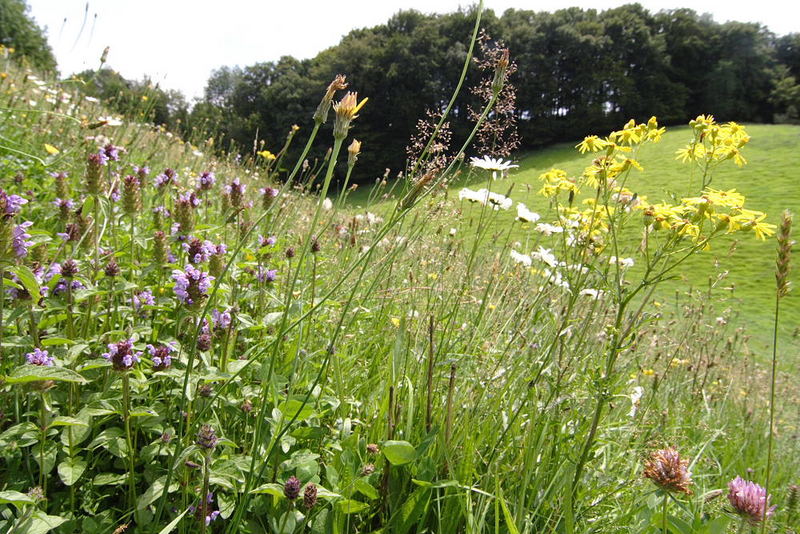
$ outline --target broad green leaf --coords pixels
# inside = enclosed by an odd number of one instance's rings
[[[344,514],[351,514],[358,513],[365,510],[369,508],[369,504],[357,501],[350,499],[344,499],[336,502],[335,506],[338,511]]]
[[[25,505],[34,504],[34,499],[23,493],[9,490],[7,491],[0,491],[0,504],[11,504],[20,509]]]
[[[77,383],[87,383],[86,379],[76,372],[66,368],[53,366],[42,366],[26,364],[16,368],[11,374],[5,377],[5,381],[10,384],[16,384],[27,383],[46,380],[61,381]]]
[[[379,499],[378,491],[364,479],[361,478],[356,480],[354,485],[355,489],[365,496],[371,500]]]
[[[66,426],[88,426],[88,423],[85,421],[71,417],[65,416],[59,416],[51,421],[49,427]]]
[[[67,519],[57,516],[51,516],[37,510],[26,520],[23,523],[16,526],[15,532],[18,532],[28,534],[44,534],[66,522]]]
[[[408,441],[399,441],[391,440],[383,443],[382,448],[383,454],[392,465],[403,465],[412,462],[416,457],[416,450]]]
[[[152,485],[140,496],[137,502],[137,510],[143,510],[148,506],[161,497],[164,487],[166,479],[166,475],[154,481]],[[168,492],[178,491],[179,485],[175,480],[170,484]]]
[[[250,491],[250,493],[255,494],[269,494],[280,498],[284,498],[283,486],[279,484],[273,483],[268,483],[260,486]]]
[[[289,419],[296,418],[296,421],[303,421],[313,414],[313,405],[310,403],[305,403],[305,406],[302,401],[297,399],[289,399],[281,404],[279,408],[286,418]]]
[[[19,279],[22,285],[35,301],[39,300],[41,296],[39,283],[33,273],[28,267],[21,265],[10,269]]]
[[[85,461],[76,457],[69,458],[58,465],[58,474],[63,483],[67,486],[73,485],[82,475],[85,472],[87,465]]]
[[[116,485],[120,485],[124,483],[127,479],[127,475],[123,474],[106,473],[102,473],[96,476],[95,476],[92,482],[94,486]]]

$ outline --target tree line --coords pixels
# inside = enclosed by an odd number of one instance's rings
[[[516,87],[514,117],[524,148],[577,139],[587,134],[606,132],[633,118],[640,122],[655,114],[663,124],[680,123],[701,113],[713,113],[718,120],[750,122],[797,121],[800,104],[800,33],[778,36],[759,23],[715,22],[711,16],[685,8],[652,13],[637,3],[606,10],[571,8],[550,13],[511,9],[499,15],[489,10],[483,13],[482,27],[494,39],[487,44],[507,47],[517,68],[508,81]],[[401,10],[383,25],[351,31],[336,45],[304,61],[290,56],[242,67],[223,66],[211,74],[202,98],[190,108],[182,96],[141,82],[130,82],[108,73],[82,72],[87,92],[105,98],[126,113],[136,99],[122,96],[126,82],[131,91],[157,91],[159,106],[153,105],[151,118],[184,132],[208,128],[218,147],[246,151],[263,141],[268,149],[278,149],[293,124],[307,125],[325,87],[337,73],[346,74],[353,90],[370,99],[353,133],[365,146],[355,181],[372,180],[388,166],[394,171],[404,170],[409,142],[418,128],[418,119],[442,109],[455,89],[467,51],[475,14],[474,7],[447,14],[433,15]],[[454,144],[471,130],[469,109],[481,107],[477,95],[467,89],[460,94],[449,120]],[[465,87],[479,86],[483,72],[471,68]]]

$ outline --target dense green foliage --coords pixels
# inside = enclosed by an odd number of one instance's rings
[[[40,70],[51,71],[56,69],[56,60],[43,32],[30,17],[24,0],[0,0],[0,45],[14,49],[17,55],[33,67]]]

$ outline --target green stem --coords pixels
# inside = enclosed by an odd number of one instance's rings
[[[122,376],[123,390],[123,403],[122,401],[123,418],[126,435],[126,442],[128,450],[129,462],[129,471],[128,475],[129,491],[129,503],[132,508],[136,506],[135,473],[135,454],[132,437],[130,422],[130,391],[129,376],[127,372],[123,372]]]
[[[772,465],[773,449],[775,398],[777,363],[777,354],[778,334],[780,303],[780,292],[776,293],[774,316],[773,338],[770,391],[769,412],[769,430],[768,439],[767,462],[765,481],[765,495],[768,500],[771,478],[771,469]],[[769,509],[769,500],[765,502],[761,525],[761,534],[766,532],[768,518],[767,513]]]

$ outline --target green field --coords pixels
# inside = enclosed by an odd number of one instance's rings
[[[760,352],[770,350],[774,303],[775,244],[772,240],[762,242],[748,235],[719,240],[712,249],[690,258],[676,274],[676,278],[663,285],[659,290],[661,300],[674,302],[675,294],[694,289],[707,291],[711,287],[718,312],[743,324],[753,339],[750,347]],[[778,224],[782,210],[788,209],[796,214],[800,212],[800,126],[780,125],[747,125],[751,140],[744,150],[748,164],[740,169],[730,162],[718,167],[711,187],[718,189],[736,189],[747,197],[747,207],[767,212],[769,223]],[[652,202],[670,199],[672,194],[679,196],[697,196],[697,178],[693,185],[690,178],[691,166],[675,160],[675,152],[691,139],[689,127],[670,127],[660,143],[644,145],[637,158],[644,168],[644,172],[632,172],[628,184],[630,189]],[[555,145],[520,155],[518,159],[519,168],[512,171],[507,179],[491,184],[492,191],[505,194],[543,216],[542,221],[553,220],[548,199],[540,195],[540,174],[552,168],[564,169],[571,176],[578,176],[594,157],[589,154],[581,155],[575,148],[575,142]],[[492,221],[494,232],[523,243],[538,239],[531,225],[524,225],[515,220],[515,207],[506,213],[498,214]],[[782,310],[781,339],[795,339],[800,328],[800,294],[791,293]],[[485,175],[470,174],[450,185],[449,195],[456,200],[459,189],[466,186],[475,189],[486,187]],[[628,235],[628,248],[624,256],[635,256],[640,235]],[[369,190],[363,189],[349,199],[351,204],[365,206]],[[480,206],[463,203],[465,215],[477,216],[481,210]],[[394,201],[386,200],[368,208],[377,211],[388,210]],[[796,269],[791,277],[796,286],[800,278]],[[540,242],[535,241],[525,252],[538,246]],[[635,267],[630,275],[638,274]]]

